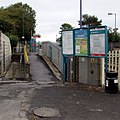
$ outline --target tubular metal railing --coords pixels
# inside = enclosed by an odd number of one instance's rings
[[[30,61],[28,55],[27,48],[25,44],[24,49],[24,78],[27,80],[29,80],[30,68]]]

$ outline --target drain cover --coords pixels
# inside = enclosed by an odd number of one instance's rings
[[[40,117],[57,117],[55,116],[59,117],[60,116],[60,112],[58,110],[51,108],[41,107],[43,108],[39,108],[34,110],[34,114]]]

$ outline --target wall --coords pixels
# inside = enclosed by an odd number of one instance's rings
[[[111,51],[115,49],[115,48],[119,50],[120,50],[120,42],[109,42],[108,45],[108,50]]]
[[[57,44],[50,42],[42,42],[42,51],[43,55],[49,57],[50,59],[56,66],[60,71],[62,74],[62,68],[63,64],[62,61],[63,63],[62,58],[62,51],[61,46],[60,48]]]
[[[11,62],[11,48],[10,41],[8,37],[1,32],[3,31],[0,31],[0,76],[2,76],[6,71]]]
[[[78,82],[84,84],[94,85],[98,86],[100,85],[104,86],[104,70],[103,65],[104,67],[104,62],[102,64],[102,61],[105,61],[104,59],[100,58],[95,58],[94,57],[93,62],[91,58],[85,57],[77,57],[76,66],[76,68],[75,67],[73,63],[73,57],[74,56],[64,57],[64,65],[63,64],[62,48],[57,45],[57,44],[49,42],[43,42],[42,45],[42,50],[43,56],[47,56],[57,67],[60,70],[64,77],[65,82]],[[76,69],[76,72],[75,74],[76,78],[75,80],[73,74],[74,70],[72,69]],[[64,71],[63,69],[63,65],[64,67]]]

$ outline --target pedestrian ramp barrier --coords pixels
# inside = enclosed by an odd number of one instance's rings
[[[30,61],[28,56],[26,44],[24,47],[24,78],[29,80],[30,68]]]

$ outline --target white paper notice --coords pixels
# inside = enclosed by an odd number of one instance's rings
[[[63,50],[63,54],[73,54],[73,31],[65,31],[63,32],[62,33],[62,44]]]
[[[99,29],[95,30],[91,30],[90,39],[90,52],[91,56],[105,56],[105,36],[104,29]]]

